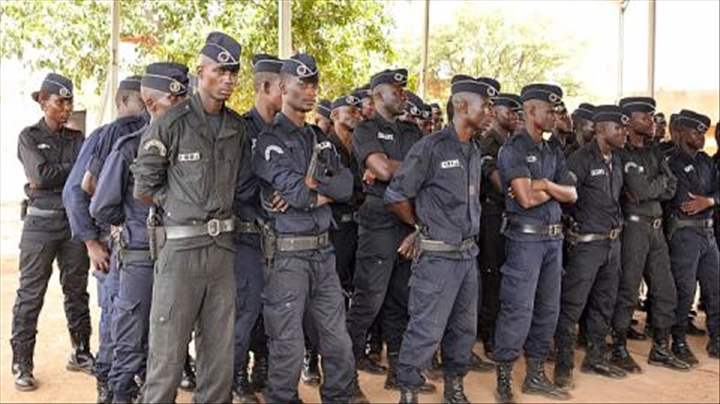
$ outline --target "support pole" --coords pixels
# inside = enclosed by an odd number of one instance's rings
[[[279,18],[279,57],[284,59],[290,57],[292,53],[292,42],[291,29],[292,13],[291,8],[292,4],[291,0],[278,0]]]
[[[655,67],[656,35],[656,0],[650,0],[648,4],[648,52],[647,56],[648,60],[648,75],[647,82],[648,88],[647,92],[651,98],[655,96]]]
[[[422,30],[421,59],[421,65],[419,79],[419,96],[424,99],[426,95],[427,76],[428,54],[429,32],[429,18],[430,0],[424,0],[424,8]]]
[[[111,8],[112,27],[111,42],[111,55],[109,77],[109,104],[114,102],[119,80],[119,48],[120,26],[120,0],[113,0]],[[111,116],[111,120],[116,119],[116,108],[110,108]]]

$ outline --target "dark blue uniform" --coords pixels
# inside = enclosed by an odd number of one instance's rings
[[[385,201],[392,204],[413,199],[417,218],[428,229],[420,234],[420,257],[413,263],[410,283],[409,308],[410,320],[402,342],[398,367],[398,383],[406,388],[417,389],[425,383],[421,371],[428,367],[441,341],[445,379],[465,376],[476,334],[478,289],[477,260],[478,249],[474,239],[479,232],[481,211],[479,193],[481,182],[481,155],[478,141],[461,144],[453,127],[449,126],[441,131],[419,141],[412,147],[385,193]],[[446,247],[448,251],[438,251],[431,248],[426,249],[425,244],[436,244]]]
[[[410,262],[398,256],[397,250],[403,240],[411,231],[410,227],[402,223],[385,208],[383,199],[388,183],[377,180],[371,185],[365,184],[366,199],[358,210],[358,221],[359,225],[353,300],[348,313],[348,327],[352,339],[355,358],[360,359],[364,355],[367,333],[382,307],[382,331],[387,343],[388,354],[397,357],[408,320],[407,308],[408,296],[408,282],[410,275]],[[374,116],[360,123],[353,133],[353,152],[357,160],[360,172],[366,171],[366,158],[374,153],[383,153],[391,160],[402,161],[410,149],[423,135],[416,125],[400,121],[390,123],[376,113]]]
[[[515,362],[524,346],[527,359],[544,360],[549,350],[559,315],[562,267],[562,232],[558,230],[561,220],[561,207],[557,201],[552,200],[530,209],[524,209],[517,200],[506,195],[507,228],[505,232],[507,258],[501,270],[502,278],[500,293],[501,308],[497,321],[493,359],[500,362]],[[544,141],[536,145],[525,129],[506,142],[500,152],[498,166],[503,184],[508,188],[512,180],[519,178],[539,179],[545,178],[562,185],[571,185],[575,182],[568,173],[562,152],[550,146]],[[528,225],[543,228],[554,227],[545,234],[527,234],[514,229]]]
[[[668,205],[668,228],[671,268],[675,281],[678,302],[675,312],[675,323],[672,329],[673,339],[685,339],[688,315],[694,300],[697,280],[699,280],[703,296],[707,318],[706,323],[711,340],[720,337],[720,292],[717,287],[720,282],[720,259],[712,222],[713,209],[707,209],[693,216],[689,216],[681,211],[680,206],[690,200],[689,193],[701,196],[715,198],[716,202],[720,194],[720,180],[717,167],[708,155],[701,151],[693,158],[678,147],[669,157],[668,162],[671,169],[677,178],[677,192]]]
[[[119,289],[114,301],[114,309],[112,332],[115,347],[109,382],[116,400],[123,402],[131,401],[138,394],[138,387],[134,379],[136,375],[145,375],[150,306],[153,282],[153,263],[148,252],[148,237],[146,225],[149,208],[133,198],[134,178],[129,168],[135,158],[144,129],[137,132],[123,137],[116,144],[114,150],[110,153],[97,183],[96,194],[90,205],[90,214],[99,221],[117,226],[122,226],[121,245],[119,252]]]
[[[266,400],[272,402],[298,401],[297,385],[299,381],[304,348],[303,319],[307,312],[315,323],[325,379],[320,391],[323,402],[348,402],[354,371],[351,343],[345,325],[345,314],[342,291],[335,267],[335,257],[327,233],[333,221],[330,205],[316,206],[318,194],[323,194],[339,202],[348,201],[352,192],[352,173],[342,165],[334,148],[318,128],[311,126],[298,127],[280,112],[272,125],[258,137],[253,158],[253,172],[261,180],[262,196],[266,201],[275,190],[291,206],[284,212],[268,212],[276,243],[266,237],[266,249],[271,242],[278,251],[265,268],[264,317],[269,349],[269,370]],[[304,180],[311,161],[314,147],[318,156],[318,170],[325,173],[316,177],[320,184],[316,192],[306,186]]]

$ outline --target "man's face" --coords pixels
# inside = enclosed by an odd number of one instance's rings
[[[667,125],[664,121],[660,123],[656,123],[655,130],[655,138],[658,142],[659,141],[665,138],[667,129]]]
[[[145,112],[145,105],[139,92],[135,92],[137,93],[130,94],[126,99],[124,103],[124,107],[125,107],[128,115],[138,115]]]
[[[361,113],[361,108],[350,106],[343,106],[343,107],[334,108],[332,116],[335,124],[343,127],[349,130],[354,130],[359,124],[362,121],[363,117]]]
[[[292,108],[303,113],[307,113],[313,110],[317,99],[318,86],[317,82],[303,80],[295,76],[285,75],[283,81],[282,89],[283,102],[288,104]]]
[[[186,98],[185,94],[182,96],[172,95],[167,93],[163,96],[156,99],[154,103],[155,107],[154,112],[155,115],[159,115],[163,113],[173,106]]]
[[[588,119],[578,119],[578,128],[580,136],[585,144],[591,141],[595,135],[595,123]]]
[[[399,116],[404,113],[407,101],[407,96],[404,88],[399,85],[393,84],[381,84],[379,89],[381,97],[381,103],[388,112],[394,116]]]
[[[466,97],[467,101],[467,118],[470,126],[478,132],[483,133],[488,130],[495,116],[493,110],[492,103],[488,98],[475,94]]]
[[[556,122],[555,115],[552,106],[549,102],[545,102],[534,100],[531,105],[534,105],[527,117],[530,121],[535,123],[542,131],[551,132],[555,127]]]
[[[73,110],[73,98],[63,98],[56,94],[51,94],[47,100],[41,102],[41,107],[49,121],[53,121],[62,124],[67,123]]]
[[[517,113],[507,106],[501,105],[500,106],[496,105],[493,108],[498,125],[504,130],[512,133],[518,128],[519,121]]]
[[[417,119],[417,124],[423,134],[426,135],[432,133],[434,129],[434,124],[432,119]]]
[[[625,144],[626,138],[626,133],[625,126],[619,123],[613,122],[600,122],[597,126],[598,134],[599,138],[601,135],[605,140],[612,148],[617,149],[623,148]]]
[[[572,123],[568,114],[566,111],[556,113],[556,131],[563,133],[568,133],[572,132]]]
[[[370,117],[374,114],[375,110],[375,107],[374,102],[372,96],[368,95],[369,96],[365,96],[362,100],[362,107],[361,112],[362,116],[366,119]]]
[[[315,124],[316,125],[326,134],[330,133],[333,124],[331,120],[330,120],[324,116],[316,112],[313,118],[314,125]]]
[[[198,70],[198,79],[199,87],[212,98],[219,101],[227,101],[231,96],[237,84],[238,78],[238,72],[234,69],[229,69],[217,63],[207,60]]]
[[[703,150],[705,143],[705,135],[697,130],[696,128],[691,128],[681,127],[680,132],[681,141],[685,143],[687,147],[693,150]]]
[[[636,132],[645,136],[646,137],[650,137],[654,136],[655,127],[655,123],[653,117],[653,113],[639,112],[633,112],[628,126]]]
[[[438,108],[433,108],[432,111],[432,117],[433,129],[436,131],[441,129],[443,125],[443,118],[441,110]]]

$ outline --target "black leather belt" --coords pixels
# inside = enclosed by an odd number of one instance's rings
[[[563,228],[562,224],[555,224],[547,226],[540,226],[524,224],[509,222],[506,230],[515,231],[521,233],[538,235],[555,236],[563,234]]]
[[[676,229],[685,227],[706,228],[713,228],[714,224],[714,220],[711,218],[706,219],[671,219],[670,225]]]
[[[318,249],[326,246],[330,244],[329,232],[325,232],[316,236],[277,237],[276,243],[277,251],[288,252],[294,252]]]
[[[662,223],[663,221],[661,217],[654,218],[650,217],[641,216],[632,214],[625,216],[628,222],[648,224],[655,229],[658,229],[662,227]]]
[[[146,249],[119,249],[118,254],[119,258],[122,263],[143,262],[151,262],[153,261],[150,254],[150,251]]]
[[[255,223],[251,222],[245,222],[237,221],[236,223],[236,227],[235,231],[240,234],[258,234],[260,233],[260,229]]]
[[[170,226],[164,227],[167,240],[176,239],[181,239],[208,235],[214,237],[215,237],[222,233],[233,232],[236,227],[235,218],[222,220],[216,219],[212,219],[205,224],[192,226]]]
[[[463,252],[469,250],[475,246],[476,244],[474,239],[464,239],[461,243],[456,245],[437,240],[425,239],[421,239],[419,245],[420,250],[424,251],[435,252]]]
[[[569,231],[567,237],[568,241],[574,243],[584,243],[598,241],[604,241],[608,240],[612,241],[617,239],[620,235],[623,229],[619,227],[611,230],[610,232],[602,234],[596,233],[590,233],[580,234]]]
[[[28,206],[26,213],[27,215],[40,217],[47,218],[65,218],[66,214],[65,210],[46,209],[42,209],[31,206]]]

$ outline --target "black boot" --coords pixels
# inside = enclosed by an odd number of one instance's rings
[[[515,404],[515,398],[513,392],[513,362],[497,362],[496,370],[497,382],[495,396],[497,403],[506,404]]]
[[[110,388],[107,380],[103,381],[98,379],[96,380],[97,400],[97,404],[111,404],[114,402],[114,398],[112,389]]]
[[[709,357],[715,359],[720,359],[720,335],[711,335],[706,348]]]
[[[239,368],[234,376],[233,385],[233,392],[238,402],[242,404],[256,404],[260,403],[259,399],[256,395],[249,381],[247,367],[247,359]]]
[[[662,366],[673,370],[684,371],[689,371],[691,367],[688,363],[678,359],[670,352],[668,338],[669,333],[667,329],[655,329],[653,332],[653,344],[648,359],[648,363],[655,366]]]
[[[608,378],[619,379],[626,377],[626,372],[622,369],[610,363],[605,357],[605,341],[593,341],[589,340],[586,351],[586,355],[582,364],[581,369],[582,373],[594,373]]]
[[[527,365],[526,376],[522,386],[522,391],[524,394],[537,395],[543,396],[555,400],[564,401],[570,399],[569,393],[555,386],[546,376],[544,367],[545,361],[536,359],[527,359]]]
[[[671,349],[672,354],[674,354],[676,358],[690,365],[691,366],[695,366],[699,364],[698,360],[691,350],[686,340],[685,336],[674,336],[672,344]]]
[[[627,330],[627,339],[634,340],[643,341],[647,339],[647,337],[645,333],[636,331],[631,325]]]
[[[388,370],[386,367],[377,362],[366,355],[363,355],[356,363],[356,369],[359,371],[363,371],[375,375],[383,375],[387,374]]]
[[[254,351],[252,372],[250,376],[250,382],[252,387],[255,392],[260,392],[264,390],[267,384],[268,366],[268,359],[266,353],[262,354],[258,354],[258,353]]]
[[[704,336],[706,335],[706,331],[699,328],[695,325],[693,316],[688,316],[687,334],[694,336]]]
[[[489,373],[494,371],[495,365],[491,363],[485,361],[478,355],[474,352],[471,351],[470,357],[470,361],[469,365],[468,370],[483,373]]]
[[[384,386],[385,390],[400,390],[400,387],[397,381],[397,373],[398,353],[388,353],[389,368],[388,369],[386,379]],[[435,385],[425,382],[420,387],[414,390],[416,394],[431,394],[435,393],[436,389]]]
[[[448,378],[444,378],[444,383],[443,404],[470,404],[468,399],[464,392],[463,378],[459,376]]]
[[[302,382],[307,385],[316,386],[321,384],[321,378],[319,366],[319,362],[318,353],[310,349],[306,349],[306,352],[303,361],[301,376]]]
[[[400,390],[400,395],[399,404],[418,404],[418,394],[416,390],[403,387]]]
[[[83,372],[90,375],[93,375],[94,358],[90,350],[90,345],[89,343],[90,337],[89,333],[79,333],[73,332],[70,334],[72,347],[72,351],[66,367],[67,370],[77,372]]]
[[[353,404],[370,404],[368,399],[360,387],[357,372],[356,372],[353,379],[351,388],[351,392],[350,403]]]
[[[617,330],[613,332],[613,345],[612,347],[610,363],[622,369],[628,373],[641,373],[642,370],[632,357],[627,350],[627,341],[626,330],[618,331]]]
[[[33,373],[34,366],[33,361],[35,339],[21,343],[11,341],[11,344],[13,353],[12,372],[14,379],[15,388],[20,391],[31,391],[36,389],[37,385]]]
[[[192,392],[196,387],[196,376],[195,371],[194,360],[191,355],[187,353],[182,375],[182,378],[180,383],[179,388],[185,391]]]
[[[556,352],[556,358],[554,370],[554,382],[557,387],[567,390],[573,390],[575,386],[573,378],[574,360],[573,335],[558,335],[555,340]]]

